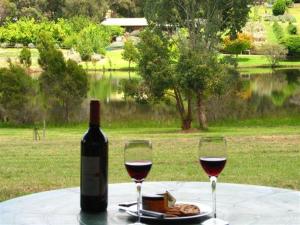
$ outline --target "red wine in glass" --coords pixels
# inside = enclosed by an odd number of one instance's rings
[[[141,186],[148,174],[151,169],[152,165],[152,143],[147,140],[131,140],[125,143],[124,152],[124,161],[125,167],[129,175],[136,184],[137,192],[137,213],[138,221],[133,225],[141,225],[141,215],[140,211],[141,199]]]
[[[201,166],[205,172],[209,177],[211,184],[212,193],[213,211],[213,217],[205,222],[206,225],[224,225],[229,223],[218,218],[217,219],[216,206],[216,189],[217,179],[220,174],[224,168],[227,160],[226,147],[226,139],[223,137],[201,137],[199,143],[199,153],[198,158]]]
[[[143,181],[147,176],[152,166],[152,162],[150,161],[131,161],[129,162],[125,162],[125,165],[128,173],[131,178],[135,180],[134,181],[138,183]]]
[[[226,162],[226,158],[224,157],[200,157],[200,159],[199,160],[202,167],[207,174],[208,176],[212,176],[219,177],[217,176],[221,173],[225,166]]]

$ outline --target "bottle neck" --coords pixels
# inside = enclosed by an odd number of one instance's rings
[[[100,125],[100,102],[98,101],[91,101],[90,106],[90,119],[89,123],[90,127],[99,127]]]
[[[98,124],[92,123],[90,121],[89,126],[91,128],[99,128],[100,126],[99,122]]]

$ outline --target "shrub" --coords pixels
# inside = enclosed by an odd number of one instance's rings
[[[76,39],[76,43],[75,48],[80,54],[83,61],[90,60],[92,54],[94,53],[105,54],[105,47],[109,45],[110,41],[110,35],[109,33],[104,26],[95,24],[90,24],[89,26],[84,28],[78,35]]]
[[[287,53],[288,53],[287,49],[283,46],[278,44],[267,44],[262,47],[262,51],[263,50],[266,56],[269,63],[272,68],[276,67],[279,63],[280,60],[285,59]]]
[[[132,98],[138,103],[144,104],[148,103],[148,97],[147,92],[148,92],[147,88],[143,82],[139,79],[134,78],[130,79],[124,79],[120,81],[121,90],[124,94],[125,101],[128,98]]]
[[[27,48],[23,48],[20,53],[19,58],[21,64],[26,65],[24,66],[28,68],[30,67],[32,62],[31,59],[31,51]]]
[[[291,35],[289,36],[284,40],[284,44],[288,50],[288,55],[298,57],[300,57],[300,36],[295,35]]]
[[[284,33],[283,29],[279,24],[278,22],[274,22],[273,27],[272,25],[273,32],[275,35],[275,36],[277,39],[278,40],[281,42],[282,41],[284,37]]]
[[[297,34],[297,26],[293,25],[295,24],[289,23],[288,28],[287,26],[287,30],[290,35],[294,35]]]
[[[34,109],[33,104],[36,94],[35,91],[34,82],[30,76],[26,72],[22,67],[16,65],[10,64],[9,68],[0,68],[0,107],[4,109],[3,116],[3,120],[12,122],[17,123],[24,123],[33,122],[35,116],[31,116]]]
[[[286,6],[291,7],[292,7],[292,6],[294,2],[293,0],[286,0]]]
[[[236,55],[240,54],[244,51],[251,48],[252,44],[253,41],[251,36],[247,34],[243,33],[239,33],[237,39],[231,40],[230,37],[226,37],[224,40],[224,46],[225,44],[224,51],[226,51],[228,53],[232,54],[236,54]]]
[[[286,5],[286,0],[276,0],[276,1],[273,5],[272,12],[273,10],[273,15],[277,16],[279,15],[283,15],[285,13]]]

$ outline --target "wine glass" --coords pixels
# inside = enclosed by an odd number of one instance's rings
[[[138,220],[135,224],[135,225],[142,224],[140,221],[140,214],[141,192],[141,186],[143,181],[144,181],[148,174],[152,166],[152,144],[150,141],[146,140],[130,140],[132,141],[128,141],[125,145],[124,152],[124,163],[127,171],[129,175],[136,184],[137,190],[137,212]]]
[[[224,168],[227,160],[226,153],[226,142],[225,138],[221,137],[204,137],[200,138],[199,147],[199,162],[206,173],[210,179],[212,190],[213,213],[213,218],[206,221],[202,224],[209,225],[222,225],[229,223],[222,220],[217,219],[216,212],[216,188],[217,178]]]

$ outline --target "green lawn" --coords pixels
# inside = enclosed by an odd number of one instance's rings
[[[246,124],[240,126],[216,125],[211,127],[210,131],[205,133],[194,132],[188,133],[182,133],[176,128],[138,128],[110,129],[106,130],[110,141],[109,162],[109,182],[131,182],[123,166],[123,145],[125,140],[138,138],[152,140],[154,148],[154,158],[153,167],[147,180],[151,181],[168,180],[197,181],[207,181],[208,179],[198,165],[197,152],[198,138],[203,135],[225,135],[228,139],[228,163],[223,173],[220,177],[220,182],[241,183],[253,184],[295,189],[300,190],[300,175],[299,171],[300,163],[300,124],[295,125],[259,126],[250,126]],[[0,201],[30,193],[59,188],[79,186],[79,141],[86,128],[81,126],[76,128],[48,128],[46,139],[36,142],[32,140],[32,130],[23,128],[0,128]]]

